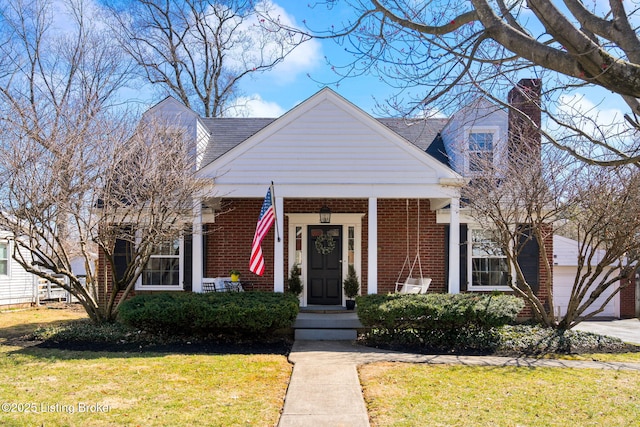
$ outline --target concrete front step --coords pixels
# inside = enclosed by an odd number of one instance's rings
[[[357,339],[357,329],[295,329],[294,336],[295,340],[307,341],[311,340],[316,341],[333,341],[337,340],[341,341],[345,340],[352,341]]]
[[[309,312],[300,312],[293,327],[295,331],[294,336],[296,340],[353,340],[357,339],[357,331],[363,327],[355,312],[340,311],[342,312],[323,313]]]

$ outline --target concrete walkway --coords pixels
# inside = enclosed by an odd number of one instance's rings
[[[637,317],[632,319],[614,320],[590,320],[579,323],[574,329],[620,338],[624,342],[640,345],[640,321]]]
[[[640,371],[640,363],[624,363],[518,358],[482,356],[425,355],[401,353],[365,347],[348,341],[298,341],[294,343],[289,359],[294,364],[294,368],[280,421],[278,427],[311,426],[318,427],[329,426],[333,427],[346,426],[352,427],[369,426],[368,416],[357,372],[357,366],[367,363],[385,361],[438,364],[455,364],[471,366],[507,366],[585,368]]]

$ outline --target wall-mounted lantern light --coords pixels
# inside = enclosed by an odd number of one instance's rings
[[[320,223],[326,224],[330,223],[331,217],[331,212],[330,208],[325,205],[323,205],[319,212]]]

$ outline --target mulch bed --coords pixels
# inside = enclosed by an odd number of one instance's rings
[[[219,355],[228,354],[277,354],[287,356],[290,352],[293,343],[285,340],[273,342],[244,342],[240,343],[226,342],[197,342],[191,343],[185,342],[177,343],[157,344],[129,342],[125,343],[67,342],[46,341],[39,343],[35,347],[73,351],[112,352],[141,353],[162,353],[185,354],[215,354]]]

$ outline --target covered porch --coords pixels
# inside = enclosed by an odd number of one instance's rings
[[[274,184],[276,223],[263,242],[262,247],[266,264],[265,274],[261,277],[249,272],[249,255],[255,227],[267,185],[256,186],[254,192],[243,197],[224,198],[219,203],[220,213],[203,212],[202,203],[195,204],[193,225],[192,291],[203,292],[203,284],[227,275],[230,268],[242,271],[242,281],[251,283],[253,289],[277,292],[284,292],[291,267],[296,264],[300,269],[304,291],[301,297],[301,306],[320,305],[345,305],[341,284],[347,273],[347,265],[353,265],[360,280],[360,294],[393,293],[396,281],[405,279],[408,275],[432,278],[431,290],[437,292],[459,293],[460,289],[460,268],[459,245],[448,242],[460,242],[459,211],[459,182],[453,181],[439,187],[440,197],[414,197],[421,192],[418,188],[378,193],[373,197],[339,197],[321,196],[301,198],[295,188]],[[443,209],[449,211],[450,224],[439,224],[436,220],[436,211]],[[330,210],[330,219],[321,219],[320,212],[323,208]]]

